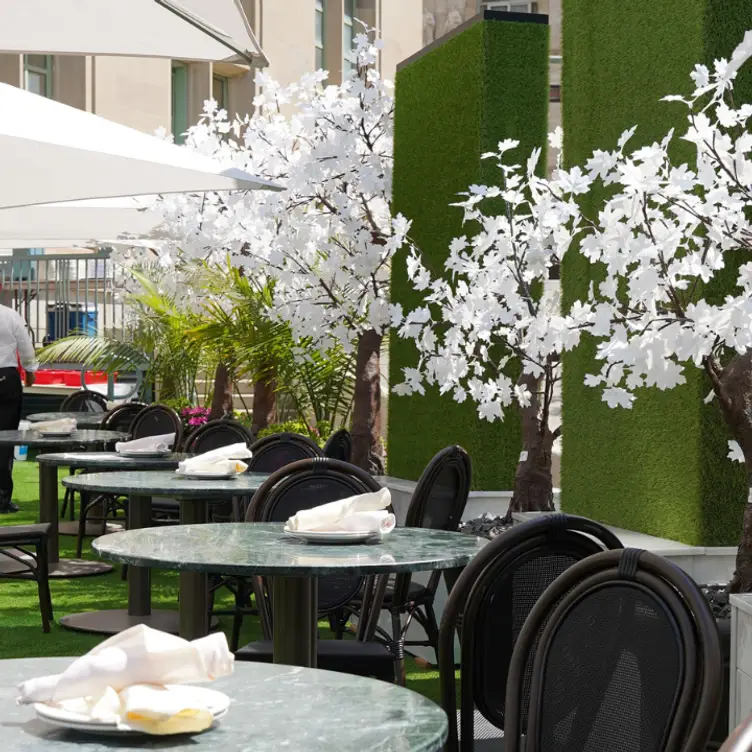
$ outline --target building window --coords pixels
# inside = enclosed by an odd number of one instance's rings
[[[33,93],[46,97],[51,98],[53,93],[53,57],[49,55],[23,55],[24,71],[24,88]]]
[[[549,102],[561,102],[561,84],[550,84],[550,89]]]
[[[216,101],[218,109],[228,110],[228,80],[225,76],[213,75],[212,84],[212,98]]]
[[[347,76],[357,69],[357,63],[356,56],[353,50],[355,33],[354,29],[355,7],[355,0],[344,0],[343,31],[343,76]]]
[[[489,0],[483,3],[483,7],[488,10],[509,12],[522,13],[537,13],[537,2],[500,2],[496,0]]]
[[[324,55],[324,11],[323,0],[316,0],[315,5],[315,66],[317,70],[325,68]]]
[[[188,130],[188,70],[185,64],[174,62],[172,66],[171,89],[171,103],[172,131],[175,143],[180,144],[184,143],[185,139],[184,133]]]

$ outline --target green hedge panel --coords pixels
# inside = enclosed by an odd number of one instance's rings
[[[594,369],[594,345],[588,341],[564,359],[563,406],[562,506],[568,512],[584,515],[610,524],[681,541],[693,545],[729,545],[737,542],[745,497],[744,471],[726,459],[728,434],[716,406],[702,403],[711,386],[699,369],[687,368],[687,384],[668,392],[642,390],[631,410],[612,410],[601,401],[599,391],[583,386],[584,375]],[[638,124],[634,144],[660,139],[671,127],[683,128],[686,112],[682,104],[658,102],[666,93],[688,94],[693,86],[688,76],[695,64],[730,54],[747,28],[752,28],[752,0],[571,0],[564,0],[562,96],[565,158],[568,164],[582,164],[596,148],[612,149],[623,129]],[[578,253],[567,254],[562,269],[562,296],[565,306],[586,293],[594,272]],[[708,290],[708,296],[720,295],[734,283],[731,269]],[[676,141],[673,158],[680,161],[692,160],[692,146]],[[740,76],[738,92],[749,102],[750,75]],[[592,210],[601,196],[594,196],[585,207]]]
[[[447,255],[451,239],[464,233],[461,209],[448,207],[470,184],[499,180],[491,162],[480,160],[481,153],[492,150],[501,139],[512,137],[521,140],[520,159],[523,164],[533,147],[546,145],[548,98],[548,25],[483,19],[402,67],[396,76],[394,207],[412,220],[411,236],[423,253],[428,267],[439,272]],[[503,423],[490,424],[478,419],[475,403],[458,404],[434,389],[424,395],[390,396],[388,432],[388,473],[401,478],[417,479],[431,457],[443,447],[459,442],[470,454],[473,464],[473,487],[480,490],[511,489],[521,444],[519,420],[514,413]],[[392,300],[408,310],[420,305],[422,295],[414,291],[407,278],[404,251],[396,256],[392,268]],[[417,352],[411,343],[392,335],[390,342],[390,384],[401,382],[403,367],[417,364]]]

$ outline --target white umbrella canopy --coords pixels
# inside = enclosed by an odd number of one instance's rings
[[[0,84],[0,166],[0,208],[86,199],[173,193],[259,189],[282,190],[281,186],[147,134],[6,84]]]
[[[0,0],[0,51],[17,53],[138,56],[203,61],[243,62],[258,66],[269,65],[252,31],[239,0]]]
[[[165,235],[159,228],[163,220],[161,215],[146,208],[148,202],[134,197],[121,197],[112,199],[98,199],[55,203],[0,209],[0,248],[63,248],[118,244],[148,244],[150,240],[164,239]],[[133,243],[128,242],[127,238],[134,238]]]

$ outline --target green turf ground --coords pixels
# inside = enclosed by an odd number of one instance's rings
[[[86,652],[102,639],[95,636],[72,632],[54,624],[50,634],[43,634],[38,606],[36,582],[0,580],[0,658],[79,655]],[[56,622],[64,615],[85,611],[124,608],[127,604],[127,585],[121,580],[120,569],[117,565],[112,573],[100,576],[66,580],[52,580],[50,584]],[[14,469],[14,500],[20,507],[18,514],[0,515],[0,524],[28,524],[38,521],[38,470],[35,462],[16,462]],[[176,573],[154,570],[152,577],[152,605],[156,608],[177,608],[178,577]],[[438,672],[420,669],[411,658],[407,660],[407,686],[438,702]],[[246,617],[241,644],[260,637],[260,628],[256,618]],[[75,537],[60,536],[60,557],[75,557]],[[220,623],[221,628],[230,636],[231,619],[225,616]],[[84,558],[96,559],[88,539],[84,549]],[[225,605],[223,599],[218,599],[218,605]]]

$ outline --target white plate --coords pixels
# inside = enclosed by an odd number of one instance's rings
[[[93,720],[86,716],[72,711],[42,703],[37,703],[33,706],[39,718],[56,727],[107,735],[137,734],[146,734],[141,731],[132,729],[126,725],[119,725],[113,721],[101,721]],[[230,698],[222,692],[204,687],[191,687],[192,692],[204,694],[203,702],[213,715],[215,723],[227,715],[230,705]]]
[[[171,454],[171,450],[162,451],[140,450],[126,450],[117,452],[117,454],[123,457],[134,458],[158,458],[165,457]]]
[[[369,531],[333,531],[329,532],[323,531],[293,531],[286,524],[283,529],[284,533],[289,536],[294,537],[309,543],[329,544],[338,543],[360,543],[381,538],[380,533]]]
[[[175,474],[183,478],[197,480],[224,480],[237,478],[239,474],[235,471],[218,472],[206,471],[189,471],[187,472],[176,470]]]

